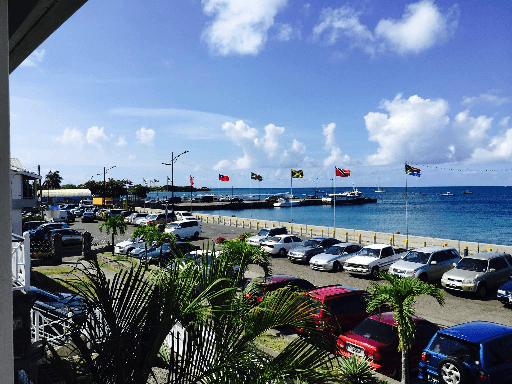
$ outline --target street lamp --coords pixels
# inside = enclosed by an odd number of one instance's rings
[[[110,170],[116,167],[117,166],[113,166],[107,169],[104,166],[104,170],[103,177],[104,175],[103,192],[103,205],[105,205],[106,187],[106,173]],[[101,176],[101,174],[96,174],[99,176]]]
[[[174,157],[173,152],[171,152],[171,161],[168,163],[161,163],[164,165],[171,165],[171,178],[172,196],[172,212],[174,217],[174,187],[173,168],[174,164],[180,156],[184,154],[190,152],[187,150]]]

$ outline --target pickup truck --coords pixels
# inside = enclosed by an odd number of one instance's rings
[[[373,244],[364,247],[356,254],[351,258],[345,261],[344,268],[349,274],[371,275],[375,279],[379,277],[379,271],[388,270],[391,264],[392,264],[407,254],[404,250],[400,249],[396,251],[391,245],[377,244]]]

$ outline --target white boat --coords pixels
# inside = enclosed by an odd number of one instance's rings
[[[322,203],[327,205],[336,203],[336,205],[355,205],[368,203],[372,203],[378,201],[375,199],[369,198],[364,195],[361,191],[354,187],[352,191],[346,191],[342,193],[330,194],[325,195],[322,199]]]
[[[277,202],[273,203],[274,208],[275,207],[286,207],[297,206],[301,204],[302,200],[296,196],[286,196],[278,199]]]
[[[448,191],[448,192],[441,194],[441,196],[454,196],[454,194]]]
[[[377,190],[374,190],[375,193],[386,193],[386,190],[382,189],[381,189],[379,186]]]

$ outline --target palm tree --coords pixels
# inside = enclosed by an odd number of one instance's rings
[[[155,243],[159,242],[162,238],[162,233],[154,223],[149,223],[146,225],[140,226],[134,229],[132,236],[133,241],[135,238],[142,237],[144,238],[145,248],[145,267],[148,271],[148,262],[147,257],[148,247],[152,246],[154,242]]]
[[[45,180],[43,183],[43,188],[46,189],[59,189],[62,181],[62,177],[60,176],[59,171],[52,172],[51,169],[45,176]]]
[[[377,311],[384,305],[389,305],[394,313],[394,318],[398,325],[399,349],[402,353],[401,377],[402,383],[407,384],[409,381],[409,362],[408,353],[414,341],[415,334],[414,307],[418,296],[423,295],[433,296],[442,307],[444,304],[444,299],[443,292],[431,284],[412,277],[408,278],[399,278],[387,272],[382,272],[379,276],[388,283],[380,285],[376,282],[370,282],[367,310],[370,313]]]
[[[127,228],[127,224],[124,220],[124,217],[120,215],[116,215],[108,218],[97,228],[102,232],[104,227],[107,235],[112,234],[112,256],[114,256],[115,246],[114,240],[117,235],[119,230],[119,234],[122,235],[126,232]]]
[[[154,366],[165,367],[166,383],[292,383],[296,382],[325,383],[332,368],[330,352],[321,337],[297,338],[275,357],[259,349],[255,342],[257,337],[271,328],[283,325],[294,325],[308,329],[308,325],[312,320],[311,313],[317,304],[307,296],[284,289],[266,295],[258,306],[249,306],[242,295],[237,294],[237,282],[228,277],[235,264],[221,252],[208,263],[207,251],[202,259],[185,262],[177,261],[146,275],[140,265],[123,271],[110,280],[106,278],[96,260],[88,268],[84,268],[74,286],[78,293],[88,299],[88,315],[76,322],[71,331],[72,349],[69,356],[74,356],[65,368],[61,365],[60,374],[70,383],[78,381],[77,371],[90,383],[146,383],[149,377],[155,377]],[[56,362],[64,361],[55,353]]]

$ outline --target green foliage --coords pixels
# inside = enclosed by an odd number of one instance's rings
[[[134,195],[139,198],[143,198],[147,197],[147,193],[151,190],[150,189],[148,186],[144,186],[140,184],[136,184],[138,185],[131,186],[127,189],[129,193]]]
[[[62,176],[60,176],[59,171],[52,172],[51,170],[45,175],[45,179],[42,185],[43,190],[44,189],[59,189],[62,181]]]
[[[112,234],[112,255],[114,255],[114,242],[115,238],[118,234],[122,235],[126,232],[127,228],[127,224],[124,220],[124,217],[120,215],[118,215],[111,217],[107,218],[104,223],[100,224],[98,228],[101,233],[104,227],[107,235]]]
[[[375,372],[366,359],[363,358],[359,359],[354,354],[348,358],[340,358],[338,361],[339,365],[333,371],[334,381],[341,384],[378,384],[382,381],[375,376]]]
[[[77,189],[77,186],[73,184],[64,184],[66,185],[62,185],[61,188],[62,189]]]
[[[240,266],[240,272],[245,274],[245,271],[250,264],[254,264],[259,266],[264,270],[265,276],[271,275],[271,263],[272,259],[271,255],[264,251],[261,247],[255,246],[239,239],[232,240],[230,239],[226,239],[219,244],[223,255],[233,260],[236,264]]]

